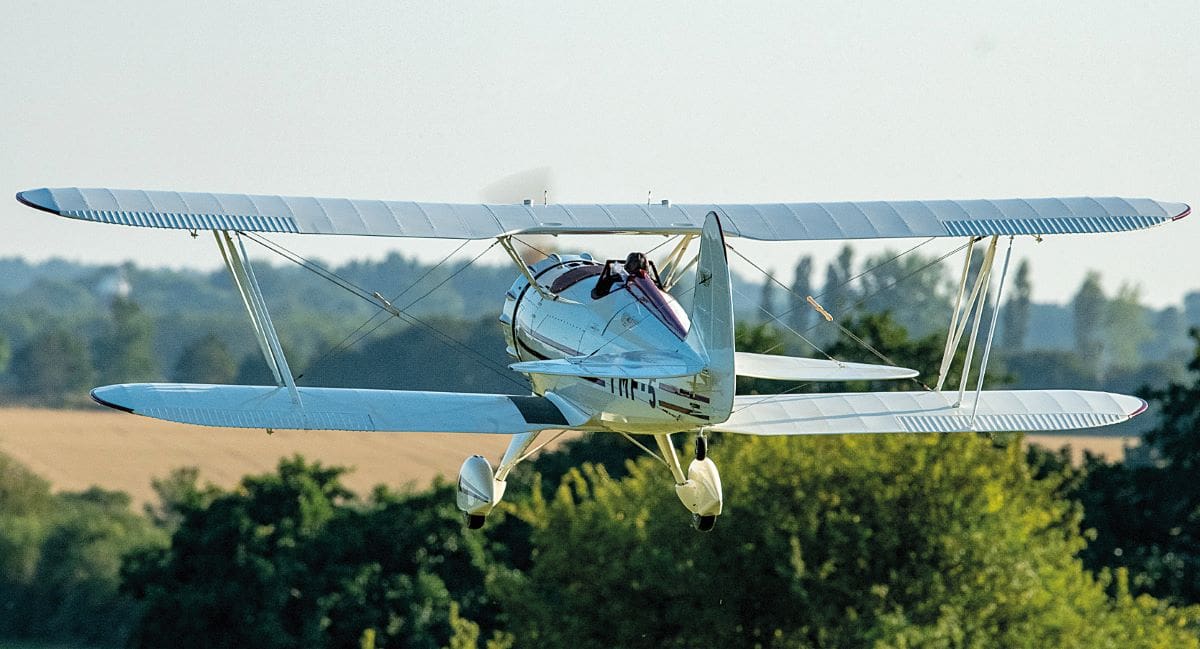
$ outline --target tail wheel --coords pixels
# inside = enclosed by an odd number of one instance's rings
[[[715,524],[716,516],[710,515],[704,517],[693,513],[693,526],[699,531],[704,532],[708,532],[712,530]]]
[[[483,515],[474,515],[468,514],[466,517],[466,525],[468,529],[476,530],[483,527],[487,517]]]
[[[698,461],[703,461],[707,455],[707,447],[708,443],[706,437],[702,435],[697,435],[695,442],[695,459]]]

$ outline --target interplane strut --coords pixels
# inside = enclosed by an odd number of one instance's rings
[[[214,231],[215,239],[226,265],[234,279],[234,283],[248,312],[260,348],[278,386],[287,388],[292,401],[297,407],[301,406],[301,399],[258,284],[241,239],[236,232],[231,235],[229,231]]]

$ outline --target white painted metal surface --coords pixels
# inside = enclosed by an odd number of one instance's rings
[[[592,356],[576,356],[552,360],[527,361],[513,364],[508,367],[519,372],[563,376],[609,378],[642,379],[686,377],[700,372],[705,366],[705,359],[685,346],[676,351],[668,353],[650,350],[628,352],[619,354],[600,354]]]
[[[1145,228],[1185,216],[1190,210],[1187,205],[1141,198],[1089,197],[1016,199],[665,205],[619,204],[528,205],[465,204],[110,189],[44,188],[19,192],[16,198],[27,205],[71,218],[141,227],[465,239],[483,239],[523,233],[697,233],[709,212],[718,214],[728,235],[763,240],[837,240],[887,238],[1115,232]]]

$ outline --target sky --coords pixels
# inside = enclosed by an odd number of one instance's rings
[[[695,3],[189,2],[8,2],[0,40],[0,194],[46,186],[81,186],[471,202],[515,191],[557,202],[745,202],[1113,195],[1185,202],[1200,208],[1200,5],[1191,0],[1156,2]],[[1017,240],[1013,259],[1030,259],[1035,301],[1068,301],[1089,269],[1099,270],[1110,294],[1124,283],[1139,286],[1146,304],[1165,307],[1200,286],[1200,215],[1138,233]],[[62,219],[0,201],[0,255],[209,270],[221,264],[211,238]],[[436,262],[460,242],[291,235],[282,244],[332,263],[398,252]],[[732,240],[738,250],[789,280],[797,258],[811,253],[822,268],[840,245],[808,242],[763,243]],[[658,240],[577,237],[558,241],[559,248],[615,257]],[[856,245],[861,254],[909,248],[915,240]],[[959,244],[940,239],[920,250],[937,255]],[[489,244],[475,241],[459,254],[469,259]],[[502,264],[504,254],[494,248],[483,261]]]

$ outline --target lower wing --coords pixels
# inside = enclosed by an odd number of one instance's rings
[[[975,409],[975,393],[967,393],[962,404],[955,408],[958,392],[905,392],[740,396],[736,397],[733,412],[726,422],[710,427],[715,431],[767,436],[866,433],[930,433],[967,432],[1054,431],[1096,427],[1124,422],[1145,410],[1147,404],[1139,398],[1111,393],[1068,390],[1036,390],[1032,391],[982,391]]]
[[[735,352],[736,375],[745,377],[791,381],[834,382],[891,380],[916,377],[918,372],[910,369],[890,366],[796,357],[740,352]]]
[[[174,422],[223,427],[384,432],[437,432],[513,434],[553,428],[569,428],[578,417],[569,408],[561,409],[548,397],[309,387],[298,388],[301,406],[294,404],[286,388],[266,386],[173,384],[123,384],[96,388],[91,395],[100,404],[127,412]]]

